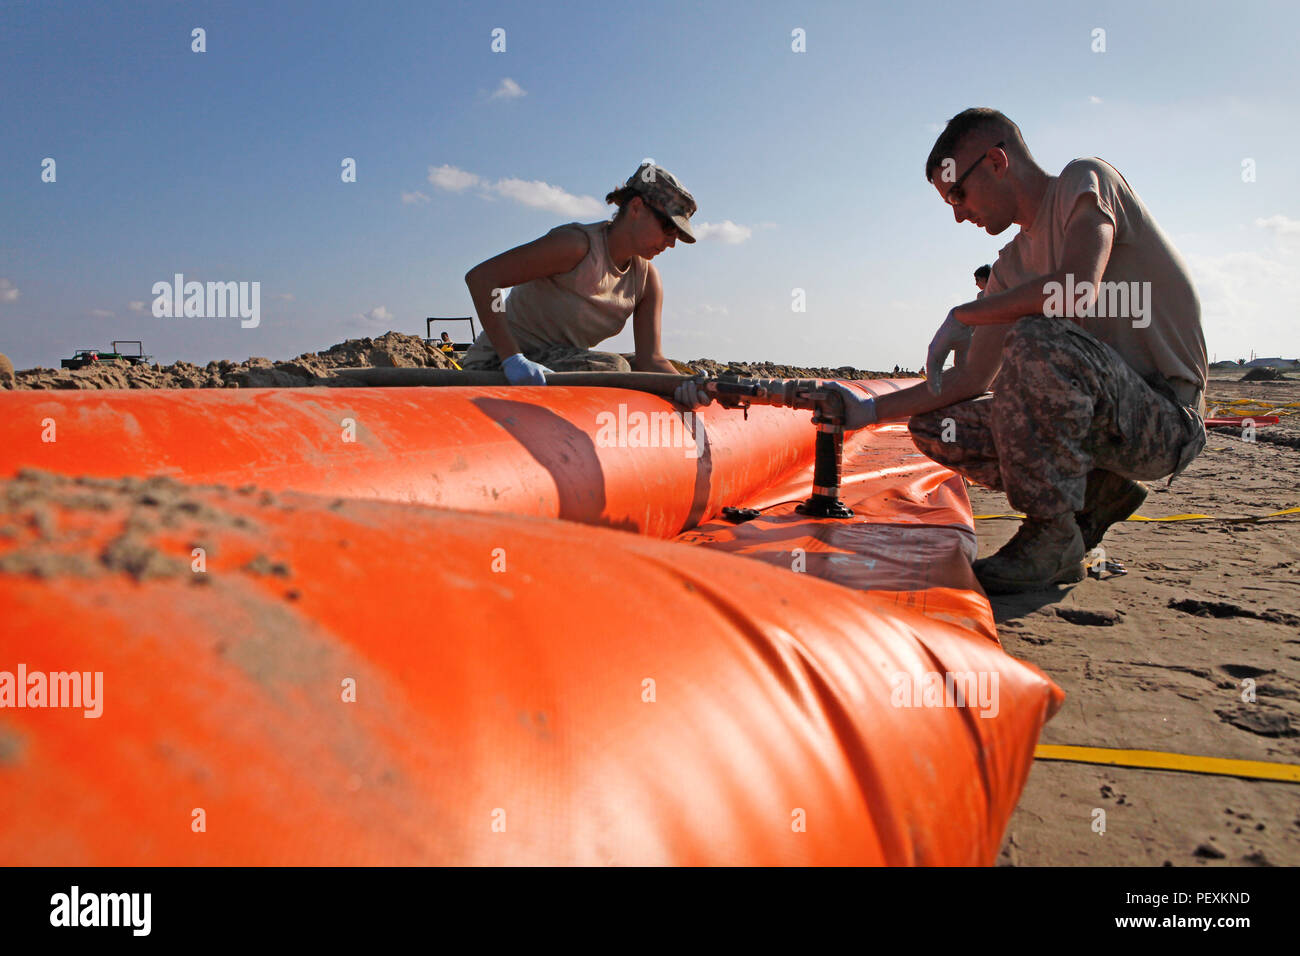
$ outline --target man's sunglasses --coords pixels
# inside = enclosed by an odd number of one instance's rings
[[[946,202],[953,207],[965,201],[965,194],[962,183],[980,164],[987,157],[990,151],[986,150],[981,156],[957,178],[953,186],[944,197]],[[1004,148],[1006,142],[1000,141],[990,148]]]

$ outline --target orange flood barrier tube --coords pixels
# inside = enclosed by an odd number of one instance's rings
[[[710,550],[552,521],[298,495],[200,489],[161,479],[114,482],[33,474],[0,483],[0,863],[62,865],[215,864],[991,864],[1029,769],[1039,729],[1060,703],[1061,692],[1038,671],[964,630],[900,608],[887,612],[842,587]],[[20,671],[27,686],[23,708],[14,701]]]
[[[811,463],[815,433],[808,412],[758,406],[743,414],[713,406],[692,415],[656,396],[621,389],[505,386],[468,388],[323,388],[212,390],[17,391],[0,395],[0,477],[11,477],[24,467],[105,477],[160,474],[188,481],[427,504],[441,507],[554,517],[668,538],[754,496],[792,470]]]
[[[758,518],[738,524],[715,519],[679,535],[677,540],[758,560],[789,571],[805,573],[859,591],[864,598],[887,607],[905,607],[957,625],[994,642],[998,640],[994,616],[970,565],[978,550],[968,498],[961,478],[917,452],[905,425],[895,424],[861,430],[848,436],[844,445],[841,499],[855,514],[847,519],[815,519],[797,512],[797,503],[807,498],[812,480],[812,467],[793,472],[751,501],[751,506],[762,510]]]

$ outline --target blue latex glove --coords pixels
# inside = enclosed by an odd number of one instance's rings
[[[545,374],[553,370],[528,359],[521,353],[515,353],[507,358],[502,364],[502,368],[510,385],[546,385]]]
[[[878,420],[874,398],[857,391],[837,382],[828,381],[822,383],[821,389],[828,392],[837,392],[841,394],[845,409],[845,431],[852,431],[870,425],[876,424]]]
[[[705,389],[703,384],[705,379],[701,377],[682,382],[675,390],[674,397],[676,402],[690,408],[695,408],[709,405],[712,401],[712,397]]]

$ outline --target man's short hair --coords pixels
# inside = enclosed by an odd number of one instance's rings
[[[951,157],[968,136],[978,133],[990,133],[993,141],[1003,141],[1006,151],[1027,159],[1030,155],[1018,126],[1003,113],[992,108],[968,108],[950,119],[935,143],[926,161],[925,174],[927,182],[933,182],[935,171],[945,159]]]
[[[977,280],[988,280],[991,274],[991,265],[985,264],[975,270],[974,277]]]

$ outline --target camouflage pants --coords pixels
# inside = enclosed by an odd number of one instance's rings
[[[631,368],[627,360],[620,354],[586,350],[573,346],[556,344],[533,349],[524,349],[523,354],[529,359],[557,372],[574,371],[596,371],[629,372]],[[470,358],[468,354],[461,367],[467,371],[495,371],[501,368],[501,359],[493,352],[490,357]]]
[[[1200,414],[1147,383],[1116,351],[1070,321],[1037,316],[1020,320],[1005,340],[1001,368],[992,394],[914,416],[909,423],[914,443],[925,455],[982,485],[1005,492],[1012,506],[1035,518],[1049,518],[1082,509],[1088,473],[1095,467],[1132,479],[1151,479],[1178,474],[1204,446],[1206,437]]]

